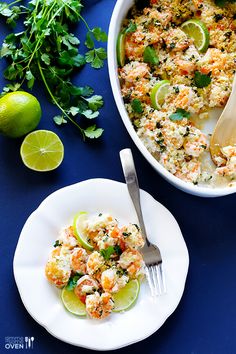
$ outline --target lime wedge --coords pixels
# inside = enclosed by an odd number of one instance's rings
[[[113,293],[114,307],[113,312],[120,312],[126,310],[127,310],[134,304],[137,299],[139,293],[140,287],[139,281],[136,279],[128,282],[124,288],[123,288],[118,292],[114,294]]]
[[[90,251],[94,250],[93,249],[93,246],[88,242],[88,238],[85,232],[85,228],[84,226],[85,222],[87,219],[87,213],[85,212],[79,212],[79,213],[75,215],[73,223],[74,229],[75,234],[80,244],[86,249]]]
[[[120,32],[117,39],[117,57],[118,65],[122,67],[125,65],[125,33],[121,32]]]
[[[170,84],[171,83],[167,80],[161,80],[152,88],[150,97],[153,108],[157,109],[158,110],[162,108],[160,107],[164,104],[165,98],[169,90]]]
[[[20,153],[23,163],[29,168],[36,171],[44,172],[53,170],[58,167],[61,163],[63,159],[64,155],[64,149],[63,145],[61,141],[57,135],[51,131],[45,130],[37,130],[27,135],[23,141],[20,149]]]
[[[195,19],[194,19],[184,22],[181,26],[182,30],[191,38],[194,40],[194,43],[197,49],[201,52],[205,52],[207,49],[209,45],[209,33],[207,28],[203,22],[199,20]]]
[[[62,291],[61,296],[62,301],[66,309],[70,312],[76,315],[81,316],[85,316],[86,314],[86,309],[85,304],[83,304],[80,300],[75,294],[73,290],[67,290],[65,286]]]

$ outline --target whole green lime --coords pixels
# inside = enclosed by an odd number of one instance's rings
[[[40,105],[38,101],[35,96],[26,92],[22,91],[17,91],[15,92],[8,93],[1,98],[0,99],[0,133],[8,137],[15,138],[23,136],[29,132],[36,128],[39,123],[42,113]]]

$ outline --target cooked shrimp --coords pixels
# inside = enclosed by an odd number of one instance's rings
[[[106,292],[101,295],[97,292],[95,292],[95,293],[91,295],[87,295],[86,300],[86,310],[88,314],[91,318],[98,319],[102,319],[107,317],[111,312],[114,306],[114,304],[110,293],[106,293]]]
[[[63,246],[67,247],[67,248],[71,249],[77,246],[78,245],[78,241],[74,233],[74,229],[73,226],[71,226],[61,231],[58,238],[59,242],[63,244]]]
[[[191,74],[196,70],[196,64],[194,62],[187,60],[180,59],[176,59],[175,62],[175,63],[180,70],[180,74],[182,75],[186,75]]]
[[[99,286],[96,280],[95,280],[91,277],[87,275],[83,275],[77,282],[77,284],[74,290],[75,295],[76,295],[84,304],[86,300],[86,296],[89,294],[93,294],[97,289],[98,291]]]
[[[67,284],[71,274],[70,263],[70,254],[68,249],[64,247],[55,247],[50,254],[48,261],[45,268],[45,273],[48,280],[59,288],[63,287]]]
[[[204,150],[205,151],[208,147],[208,143],[207,140],[206,135],[202,133],[199,129],[192,127],[190,132],[188,136],[187,136],[183,146],[184,146],[185,151],[188,155],[196,157],[200,156]]]
[[[124,226],[121,230],[122,239],[125,245],[125,248],[130,248],[137,249],[144,246],[144,241],[141,233],[139,227],[135,224],[129,224],[128,226]]]
[[[201,166],[200,162],[195,160],[192,160],[188,162],[185,161],[181,166],[180,170],[175,173],[175,176],[180,178],[185,181],[190,182],[196,183],[198,180],[200,176],[201,170]]]
[[[164,31],[162,35],[162,39],[163,38],[168,49],[169,49],[174,52],[182,51],[188,48],[193,41],[179,28],[171,28],[167,31]]]
[[[138,38],[144,38],[144,36],[141,31],[141,33],[132,33],[127,35],[125,41],[125,53],[126,57],[130,60],[137,60],[137,58],[141,58],[140,59],[143,57],[143,53],[145,49],[145,45],[139,41],[137,44]]]
[[[86,274],[87,264],[88,255],[85,249],[81,248],[74,248],[74,249],[71,254],[70,261],[71,267],[73,271],[82,274]]]
[[[89,255],[87,262],[87,271],[89,275],[92,275],[98,272],[103,267],[104,263],[104,259],[100,253],[96,251],[93,252],[93,253]]]
[[[133,278],[138,276],[138,274],[142,273],[142,267],[144,264],[142,256],[137,250],[133,249],[128,249],[122,253],[118,262],[119,265],[122,269],[126,269],[130,277]]]
[[[120,75],[125,81],[126,82],[134,84],[136,80],[143,78],[143,77],[147,77],[150,75],[149,68],[148,64],[139,62],[138,61],[134,61],[125,65],[120,71]]]
[[[223,155],[227,158],[226,165],[221,167],[219,167],[216,169],[216,173],[219,175],[224,176],[228,176],[231,178],[235,178],[236,174],[236,147],[234,146],[226,146],[221,149]]]
[[[101,283],[102,287],[105,292],[109,292],[113,293],[117,292],[126,285],[129,279],[128,276],[124,275],[121,275],[120,277],[120,271],[116,268],[111,268],[102,272],[101,279]]]

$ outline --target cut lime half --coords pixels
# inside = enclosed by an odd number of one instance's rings
[[[56,169],[61,163],[63,159],[64,155],[64,148],[62,143],[60,139],[54,132],[46,130],[37,130],[27,135],[23,141],[20,149],[20,153],[23,163],[29,168],[36,171],[43,172],[50,171]]]
[[[140,287],[139,281],[136,279],[128,282],[124,288],[123,288],[118,292],[114,294],[113,293],[114,307],[113,311],[115,312],[119,312],[127,310],[136,302],[139,293]]]
[[[170,82],[167,80],[161,80],[152,88],[150,97],[153,108],[157,109],[157,110],[161,109],[161,108],[165,101],[165,98],[168,93],[170,85]]]
[[[124,32],[120,32],[117,39],[117,57],[118,65],[122,67],[125,65],[125,38],[126,34]]]
[[[85,316],[86,314],[86,310],[85,306],[75,294],[73,290],[68,290],[65,288],[64,287],[61,294],[61,298],[64,305],[67,310],[71,313],[75,315],[81,316]]]
[[[204,53],[207,49],[209,45],[209,33],[207,28],[205,24],[201,21],[196,19],[192,19],[185,22],[181,25],[182,30],[191,38],[194,40],[194,44],[199,51]]]
[[[86,212],[79,212],[79,213],[75,215],[73,223],[74,228],[74,232],[80,244],[86,249],[90,251],[94,250],[93,249],[93,246],[88,242],[88,238],[85,232],[85,222],[86,222],[88,217]]]

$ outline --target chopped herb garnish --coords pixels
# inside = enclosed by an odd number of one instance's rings
[[[196,71],[194,75],[194,76],[193,80],[196,87],[201,88],[206,87],[211,83],[211,79],[210,75],[203,74],[198,71]]]
[[[124,232],[122,233],[124,237],[129,237],[131,234],[131,232],[127,233],[128,232]]]
[[[134,112],[137,113],[141,114],[143,111],[142,105],[140,100],[138,99],[133,99],[131,103],[131,106]]]
[[[54,244],[54,247],[58,247],[62,245],[59,240],[56,240]]]
[[[103,256],[105,260],[109,260],[112,254],[117,253],[115,254],[120,255],[122,252],[120,246],[116,245],[117,246],[112,247],[114,246],[109,246],[105,249],[100,250],[100,254]]]
[[[179,93],[180,91],[178,86],[174,86],[173,88],[175,92],[175,93]]]
[[[124,33],[126,34],[135,32],[137,28],[137,25],[133,22],[131,20],[128,26],[125,30]]]
[[[157,55],[156,50],[151,46],[147,46],[144,51],[143,55],[143,59],[145,63],[148,63],[152,65],[158,65],[159,63],[159,59]]]
[[[222,18],[223,20],[223,15],[221,14],[215,14],[214,16],[214,20],[217,22],[221,20]]]
[[[70,278],[66,287],[67,290],[71,291],[76,287],[78,279],[83,275],[77,275],[79,274],[75,275],[71,277]]]
[[[181,108],[177,108],[175,113],[171,114],[169,118],[171,119],[169,120],[175,121],[179,121],[183,119],[184,118],[188,118],[190,117],[190,113],[185,110]]]
[[[104,257],[105,260],[109,260],[111,256],[115,251],[113,246],[110,246],[105,249],[100,250],[100,254]]]
[[[100,217],[104,214],[101,213],[100,212],[98,216]]]
[[[140,231],[140,227],[136,224],[132,224],[138,229],[136,230]]]
[[[115,252],[117,255],[121,255],[122,251],[119,245],[115,245],[114,248]]]

